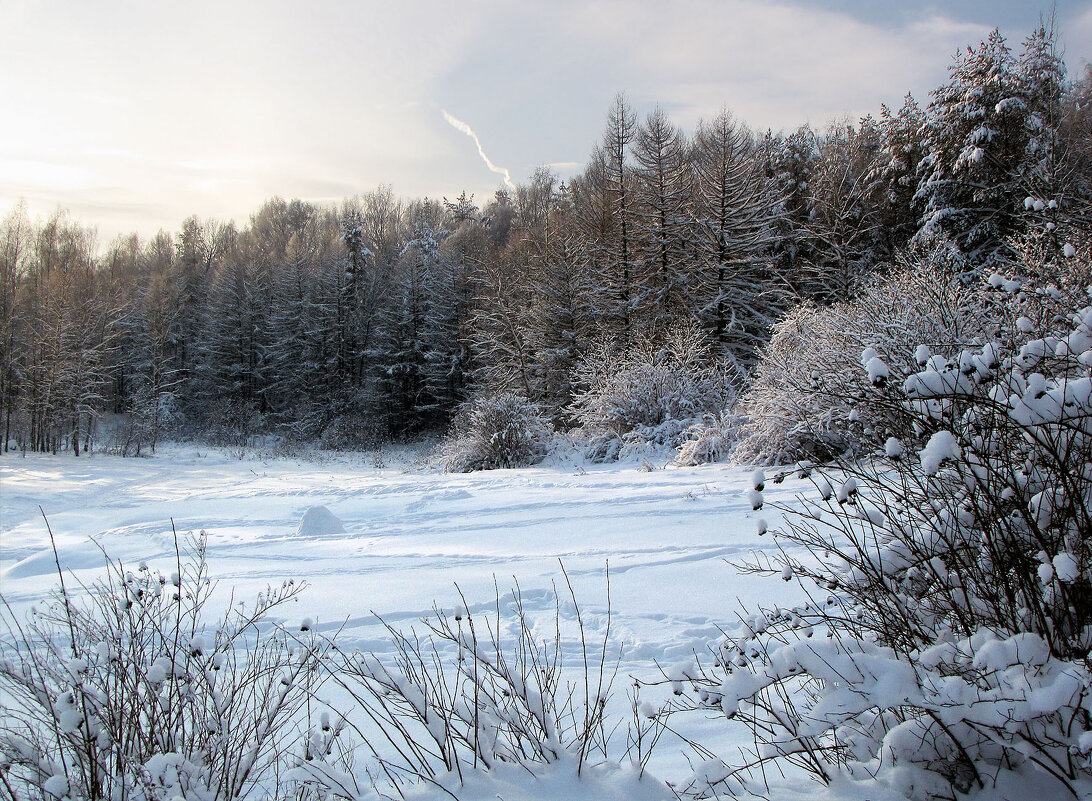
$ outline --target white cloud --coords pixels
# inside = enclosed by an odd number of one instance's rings
[[[1062,26],[1060,38],[1069,60],[1071,70],[1076,74],[1078,69],[1083,70],[1092,58],[1092,5],[1082,13],[1077,15]]]
[[[654,46],[638,50],[615,46],[613,56],[624,59],[633,82],[627,89],[636,101],[670,103],[678,109],[674,116],[685,126],[694,126],[698,117],[714,115],[724,103],[740,118],[756,127],[790,128],[807,120],[821,125],[831,118],[846,113],[852,116],[877,109],[881,100],[900,97],[910,90],[922,95],[942,77],[951,53],[964,44],[978,41],[989,32],[985,27],[934,16],[899,29],[883,28],[820,9],[738,0],[713,5],[697,0],[673,2],[671,16],[660,16],[655,8],[643,6],[635,10],[619,0],[593,3],[587,12],[590,29],[600,31],[600,43],[610,47],[607,20],[628,12],[634,16],[633,31],[650,31]]]
[[[455,117],[445,110],[442,110],[442,115],[445,121],[455,129],[468,136],[473,140],[477,148],[479,156],[491,172],[501,175],[506,186],[514,191],[516,187],[507,168],[498,166],[491,161],[485,152],[479,138],[470,125]]]

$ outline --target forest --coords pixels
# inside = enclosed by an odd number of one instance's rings
[[[882,279],[927,265],[952,278],[1026,272],[1029,251],[1041,262],[1074,247],[1087,264],[1092,186],[1092,71],[1068,78],[1052,34],[1042,27],[1013,49],[998,32],[958,56],[925,106],[908,94],[902,107],[816,129],[756,133],[726,110],[686,133],[658,108],[640,120],[623,94],[612,102],[601,139],[582,172],[567,182],[540,168],[527,183],[489,198],[400,199],[385,185],[330,206],[273,197],[242,226],[194,216],[148,240],[126,235],[101,248],[94,231],[60,209],[43,221],[31,221],[20,204],[0,222],[0,422],[5,450],[143,452],[167,436],[230,444],[260,441],[351,449],[443,431],[470,400],[516,395],[556,430],[603,428],[603,399],[622,364],[670,362],[723,378],[715,389],[632,420],[606,420],[615,436],[720,412],[750,384],[776,326],[787,314],[851,303]]]

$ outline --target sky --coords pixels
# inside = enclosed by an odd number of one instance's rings
[[[1051,6],[1030,0],[969,0],[943,3],[912,0],[467,0],[203,0],[168,4],[126,0],[0,0],[0,94],[6,107],[0,118],[0,216],[24,200],[33,219],[63,207],[82,223],[98,226],[100,246],[122,233],[176,230],[187,215],[246,221],[264,200],[276,195],[326,203],[388,185],[401,197],[455,197],[464,189],[482,203],[504,184],[524,181],[542,164],[564,177],[579,171],[602,134],[610,101],[621,91],[642,115],[659,105],[685,130],[726,108],[754,129],[791,129],[805,122],[821,128],[832,120],[877,112],[881,102],[897,107],[908,90],[925,105],[930,90],[945,80],[953,54],[999,27],[1014,50]],[[1076,74],[1092,57],[1092,0],[1059,0],[1053,6],[1069,71]]]

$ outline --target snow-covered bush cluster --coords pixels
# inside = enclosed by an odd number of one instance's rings
[[[210,404],[208,411],[208,422],[202,433],[209,443],[214,445],[239,447],[248,445],[250,438],[265,431],[263,417],[255,404],[218,399]]]
[[[597,461],[610,461],[618,458],[628,446],[639,446],[649,443],[676,447],[686,440],[691,428],[709,415],[718,416],[734,398],[734,383],[730,374],[717,364],[711,342],[696,324],[682,324],[668,329],[663,336],[637,336],[625,346],[603,339],[582,361],[579,383],[585,388],[575,396],[571,411],[585,436],[589,439],[588,455]]]
[[[461,798],[468,782],[476,786],[518,770],[521,783],[543,781],[546,789],[560,773],[582,783],[580,791],[571,786],[561,796],[599,797],[625,796],[622,787],[642,798],[667,799],[673,797],[662,783],[643,773],[659,724],[636,715],[628,728],[619,725],[608,706],[616,677],[617,659],[607,638],[589,643],[578,603],[570,585],[568,607],[574,611],[577,631],[571,639],[561,628],[562,600],[555,595],[554,626],[544,625],[525,610],[523,594],[517,589],[479,610],[466,606],[453,611],[436,610],[424,623],[427,631],[406,633],[387,626],[395,654],[385,659],[358,650],[331,662],[333,680],[348,694],[356,708],[345,712],[351,720],[357,712],[374,724],[374,734],[355,726],[375,760],[368,771],[348,766],[337,750],[318,746],[288,775],[336,798],[368,797],[378,772],[405,786],[423,783],[443,788],[444,795]],[[618,756],[627,757],[631,770],[619,770]],[[566,653],[580,664],[575,675]],[[496,787],[481,797],[496,797]],[[612,780],[603,782],[603,774],[613,774]]]
[[[321,448],[331,450],[364,450],[375,447],[384,440],[385,433],[374,412],[375,404],[370,398],[362,398],[351,404],[345,404],[340,413],[326,421],[325,416],[316,411],[314,417],[324,423],[315,439]],[[292,431],[291,439],[301,441],[311,441],[306,430]]]
[[[440,465],[448,472],[465,472],[530,466],[541,461],[549,449],[553,433],[548,419],[536,405],[517,395],[507,392],[481,397],[466,404],[456,417],[449,435],[439,446]]]
[[[988,335],[996,326],[997,306],[981,288],[964,283],[937,257],[923,257],[891,277],[877,279],[855,300],[824,307],[799,306],[777,324],[748,390],[740,397],[739,412],[745,419],[735,460],[741,463],[777,464],[806,459],[821,461],[882,442],[879,431],[892,422],[885,404],[876,404],[870,388],[889,379],[879,366],[886,358],[888,370],[910,370],[915,364],[915,346],[924,343],[935,348]],[[880,357],[869,371],[866,362],[875,357]],[[867,359],[861,359],[867,348],[873,348]]]
[[[783,546],[778,560],[750,564],[750,569],[807,582],[811,601],[793,608],[764,610],[744,617],[741,635],[723,641],[710,668],[692,673],[693,705],[747,721],[758,735],[757,762],[787,760],[822,777],[876,778],[916,799],[950,798],[981,789],[1032,788],[1044,798],[1087,797],[1092,790],[1092,439],[1092,306],[1069,306],[1065,315],[1045,312],[1065,306],[1064,292],[992,275],[987,284],[1007,298],[1016,319],[946,357],[904,346],[890,362],[861,361],[868,402],[893,422],[875,453],[812,474],[818,495],[774,534]],[[746,783],[745,773],[725,767],[694,777],[696,792]]]
[[[694,466],[706,463],[726,461],[732,453],[738,441],[741,421],[734,413],[727,409],[716,415],[708,414],[688,429],[687,438],[679,446],[674,462],[677,466]]]
[[[27,622],[16,619],[4,603],[5,626],[15,637],[5,637],[0,668],[0,695],[5,703],[0,725],[0,775],[9,798],[128,799],[144,801],[182,797],[210,801],[243,797],[290,766],[293,726],[317,679],[321,645],[268,623],[271,613],[297,598],[302,586],[292,582],[269,588],[252,605],[234,607],[220,621],[207,620],[204,608],[213,589],[206,572],[203,536],[178,553],[177,569],[168,576],[142,565],[132,569],[111,561],[104,580],[79,602],[63,588],[48,605],[36,608]]]
[[[74,593],[63,581],[48,606],[33,609],[25,621],[0,597],[6,633],[0,643],[0,787],[5,798],[50,801],[144,801],[296,798],[318,801],[437,797],[429,788],[451,798],[505,798],[574,797],[667,801],[675,796],[644,769],[663,727],[649,715],[639,715],[637,695],[630,696],[628,725],[613,702],[619,656],[610,637],[609,586],[605,633],[593,643],[571,583],[567,599],[543,589],[541,599],[553,599],[552,628],[528,611],[519,588],[489,604],[433,613],[424,635],[388,627],[393,654],[381,656],[345,648],[307,617],[291,627],[282,623],[285,605],[298,599],[304,585],[289,581],[266,589],[252,604],[236,603],[220,619],[210,619],[206,608],[215,589],[207,574],[204,532],[176,550],[176,569],[168,574],[109,560],[105,578],[86,593]]]

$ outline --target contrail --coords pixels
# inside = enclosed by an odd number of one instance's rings
[[[453,127],[472,138],[477,146],[478,152],[484,162],[490,171],[502,175],[505,185],[515,191],[516,187],[511,178],[509,169],[495,165],[488,157],[484,151],[477,135],[469,125],[453,116],[445,110],[441,109],[444,119]]]

